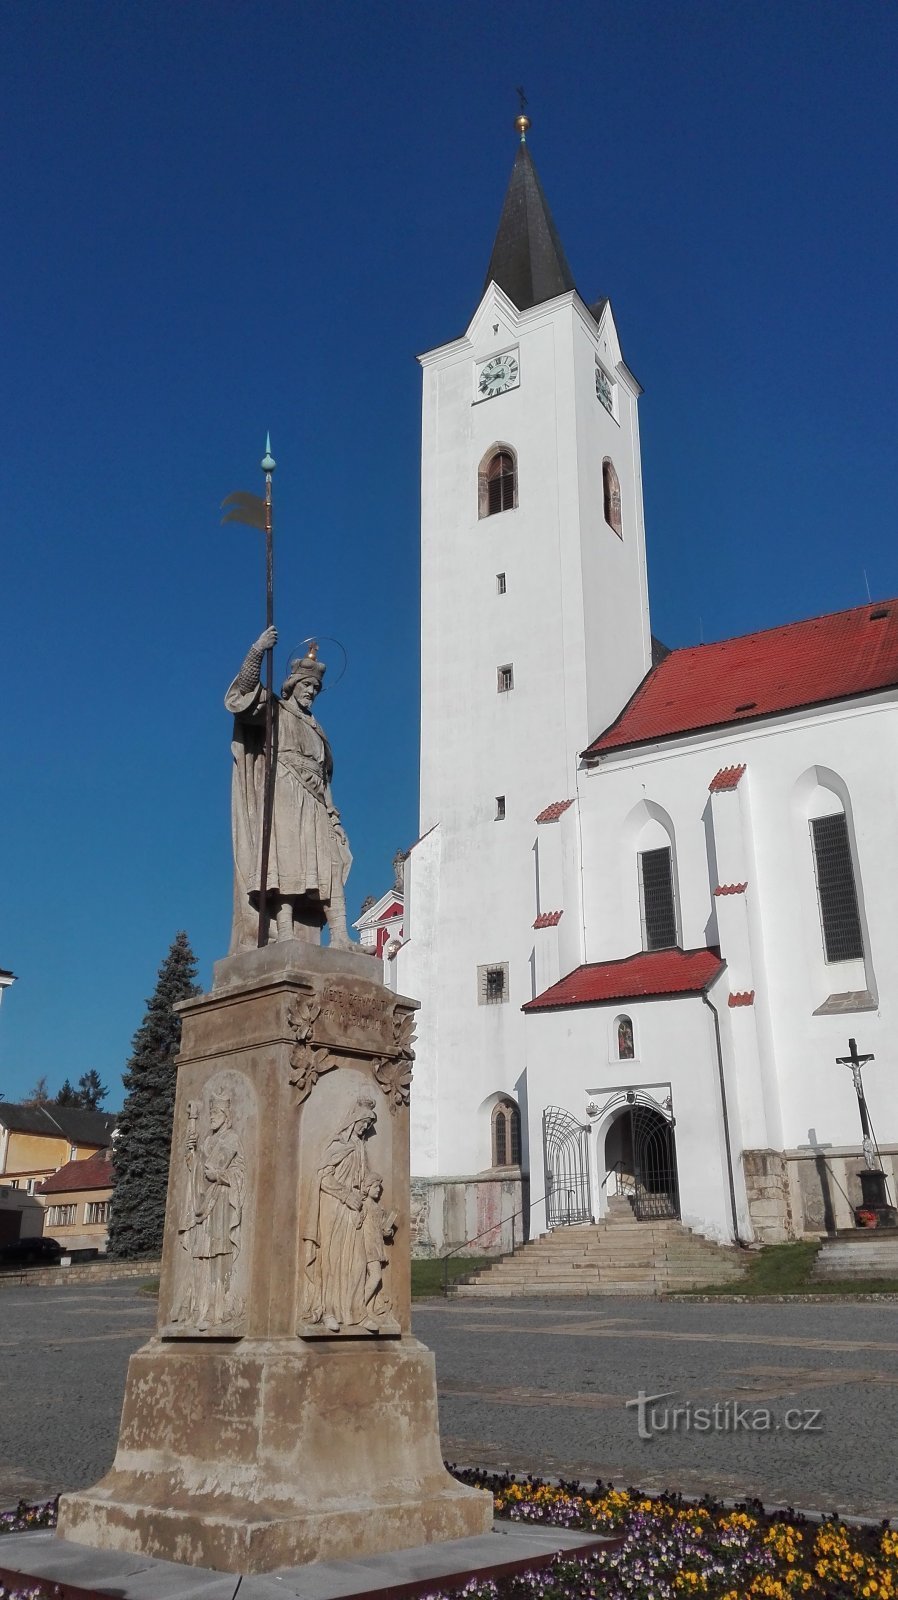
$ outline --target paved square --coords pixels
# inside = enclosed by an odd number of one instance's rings
[[[424,1302],[414,1306],[415,1332],[436,1352],[444,1453],[458,1463],[611,1480],[650,1489],[673,1488],[690,1494],[757,1495],[767,1502],[874,1516],[898,1517],[893,1443],[898,1419],[898,1318],[893,1304],[701,1304],[592,1299],[587,1301]],[[81,1289],[0,1289],[0,1506],[24,1495],[49,1494],[95,1482],[113,1459],[128,1355],[153,1332],[156,1306],[129,1282]],[[764,1410],[771,1416],[771,1430],[685,1431],[685,1405],[718,1409],[718,1419]],[[635,1409],[625,1406],[640,1391],[671,1396],[662,1405],[681,1408],[677,1428],[640,1440]],[[786,1412],[812,1417],[811,1428],[788,1431]]]

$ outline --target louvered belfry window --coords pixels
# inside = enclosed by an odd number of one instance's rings
[[[513,508],[515,503],[515,464],[512,455],[506,451],[499,451],[492,459],[487,470],[487,515],[492,515]]]
[[[677,943],[677,929],[670,846],[641,853],[640,862],[644,935],[644,948],[649,951],[675,947]]]
[[[832,962],[863,958],[864,952],[846,817],[843,812],[811,820],[816,876],[826,960]]]

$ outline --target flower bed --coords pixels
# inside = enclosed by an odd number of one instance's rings
[[[785,1600],[804,1595],[813,1600],[898,1600],[898,1533],[886,1523],[875,1527],[849,1526],[834,1518],[815,1521],[793,1512],[767,1513],[757,1501],[729,1509],[709,1499],[694,1505],[673,1494],[652,1499],[632,1489],[621,1490],[599,1483],[590,1491],[575,1483],[553,1484],[456,1470],[460,1480],[492,1491],[498,1516],[525,1523],[623,1536],[623,1546],[585,1558],[561,1557],[533,1572],[471,1581],[457,1591],[433,1589],[421,1600],[626,1600],[681,1600],[690,1596],[706,1596],[713,1600],[749,1600],[749,1596]],[[0,1517],[0,1534],[55,1525],[56,1502],[20,1507]],[[0,1600],[52,1600],[53,1585],[6,1588],[0,1582]]]

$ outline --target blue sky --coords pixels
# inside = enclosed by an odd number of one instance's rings
[[[476,305],[514,155],[515,84],[528,90],[532,151],[581,293],[611,296],[628,361],[645,387],[641,416],[653,630],[671,646],[728,635],[864,601],[898,592],[895,505],[896,7],[864,0],[657,4],[657,0],[332,4],[9,0],[0,17],[4,347],[0,616],[5,738],[0,780],[0,965],[19,974],[0,1011],[0,1089],[15,1100],[45,1073],[52,1087],[95,1066],[120,1104],[119,1077],[159,965],[177,928],[188,930],[206,983],[227,944],[230,912],[229,725],[221,695],[264,619],[260,546],[250,529],[219,526],[219,501],[234,488],[256,489],[266,428],[275,452],[279,673],[289,646],[313,633],[339,638],[349,655],[345,678],[318,706],[336,753],[335,790],[355,852],[349,911],[389,885],[391,854],[415,838],[417,817],[419,353],[462,332]]]

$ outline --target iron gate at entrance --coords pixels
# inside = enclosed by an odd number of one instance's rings
[[[547,1221],[550,1228],[592,1221],[589,1161],[589,1129],[563,1108],[552,1106],[543,1111],[543,1137],[546,1184]]]
[[[634,1099],[628,1107],[631,1141],[633,1182],[632,1205],[637,1220],[677,1218],[680,1213],[673,1122],[657,1110]]]

